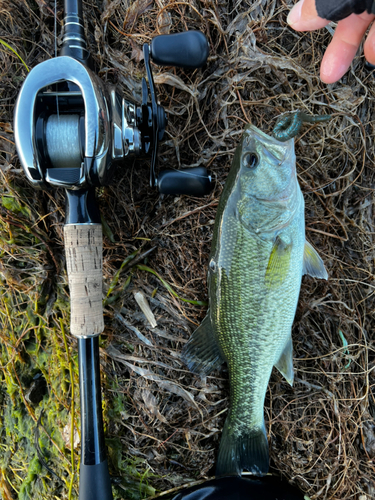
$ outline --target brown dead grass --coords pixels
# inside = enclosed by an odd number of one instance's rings
[[[330,123],[306,127],[296,141],[297,171],[306,202],[306,236],[320,252],[329,274],[328,283],[304,277],[293,333],[296,381],[292,390],[276,371],[270,382],[265,409],[269,437],[272,472],[278,471],[299,486],[310,498],[366,500],[375,497],[374,301],[375,293],[374,266],[374,124],[375,77],[364,68],[364,57],[357,57],[340,83],[326,86],[318,78],[321,57],[332,36],[327,29],[304,34],[294,32],[285,24],[290,1],[188,1],[148,0],[100,2],[84,1],[85,22],[91,51],[102,80],[117,84],[128,96],[140,97],[140,80],[144,73],[141,57],[142,44],[158,34],[193,29],[203,30],[210,43],[210,57],[205,69],[189,72],[171,68],[153,68],[161,103],[166,109],[169,121],[159,160],[160,169],[205,165],[214,179],[214,191],[204,199],[160,196],[148,186],[148,166],[144,163],[126,166],[118,173],[115,184],[99,192],[100,209],[114,237],[105,237],[104,286],[107,291],[122,262],[132,251],[157,247],[147,258],[147,263],[183,298],[207,301],[206,270],[216,206],[244,125],[249,121],[269,133],[279,114],[298,109],[314,114],[334,114]],[[119,394],[125,394],[126,406],[107,422],[107,437],[121,443],[121,459],[136,460],[141,471],[149,468],[155,477],[149,481],[161,491],[211,475],[228,404],[228,388],[225,370],[201,380],[188,372],[179,359],[180,350],[204,315],[206,309],[174,299],[154,275],[136,268],[124,270],[111,297],[118,295],[105,310],[106,332],[102,352],[106,404],[109,409]],[[23,202],[43,210],[45,217],[37,223],[48,234],[60,269],[59,280],[66,280],[62,255],[63,193],[51,193],[32,200],[15,152],[11,130],[13,105],[26,71],[20,60],[0,45],[0,119],[1,169],[4,186],[10,183],[19,186],[29,195]],[[53,1],[1,2],[0,37],[14,47],[30,68],[54,54]],[[152,330],[134,300],[134,290],[141,290],[149,301],[159,324]],[[109,449],[113,474],[118,474],[113,449]],[[54,288],[57,278],[46,272],[47,285]],[[62,2],[58,2],[58,20],[62,19]],[[129,325],[138,329],[148,342],[138,335]],[[122,288],[131,273],[130,286]],[[345,347],[340,332],[349,344]]]

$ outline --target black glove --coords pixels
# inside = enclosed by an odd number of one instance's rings
[[[354,13],[356,14],[360,14],[366,11],[371,14],[371,13],[375,14],[375,0],[315,0],[317,12],[321,18],[336,22],[345,18]]]

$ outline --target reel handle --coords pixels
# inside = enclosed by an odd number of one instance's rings
[[[150,46],[151,59],[157,64],[164,66],[174,66],[189,69],[200,68],[206,63],[209,52],[208,42],[204,34],[199,31],[187,31],[185,32],[167,35],[160,35],[152,39]]]
[[[159,192],[163,194],[186,195],[190,195],[199,197],[209,194],[211,190],[211,178],[208,174],[206,168],[202,167],[191,168],[178,170],[165,170],[161,171],[157,180],[157,185]]]

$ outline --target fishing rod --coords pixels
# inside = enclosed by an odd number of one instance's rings
[[[158,144],[162,140],[167,122],[165,111],[157,102],[150,61],[163,65],[194,68],[204,66],[208,56],[208,43],[202,32],[194,31],[156,37],[143,46],[144,61],[147,77],[142,79],[142,102],[138,103],[125,99],[114,86],[105,86],[95,73],[84,32],[82,6],[82,0],[64,0],[64,14],[63,41],[59,56],[40,63],[30,71],[21,88],[15,108],[14,129],[17,152],[28,181],[37,189],[64,188],[66,195],[66,213],[64,229],[64,239],[71,308],[70,331],[77,338],[81,416],[81,452],[79,494],[79,500],[109,500],[113,499],[105,447],[100,384],[99,335],[104,331],[102,300],[102,249],[103,241],[101,219],[95,196],[95,187],[109,185],[118,165],[132,165],[135,158],[150,157],[150,184],[164,194],[191,194],[197,196],[210,192],[210,179],[205,168],[200,167],[180,170],[165,170],[156,175]]]

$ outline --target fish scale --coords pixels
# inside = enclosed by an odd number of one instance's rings
[[[229,368],[231,393],[231,416],[232,424],[241,427],[244,420],[241,413],[254,414],[253,426],[257,423],[260,427],[263,423],[263,401],[270,373],[281,353],[282,348],[290,334],[290,324],[295,313],[290,306],[297,300],[298,288],[288,279],[282,289],[270,294],[264,287],[263,282],[272,246],[271,242],[261,242],[240,225],[238,241],[233,246],[236,250],[233,255],[229,278],[222,277],[221,302],[219,320],[214,331],[217,332],[218,340]],[[277,328],[274,312],[281,308],[279,296],[287,297],[288,307],[283,307],[284,315],[277,318]],[[271,358],[271,362],[261,363],[263,351],[267,353],[267,359]],[[250,260],[252,255],[258,255],[255,267],[253,262],[247,262],[246,256]],[[271,337],[266,333],[274,330],[275,336]],[[215,304],[210,311],[215,318]],[[274,302],[271,309],[266,302]],[[236,349],[238,341],[241,345],[241,349]],[[293,287],[297,292],[293,294]],[[263,293],[258,292],[263,288]]]
[[[216,475],[240,474],[244,468],[257,475],[267,474],[269,464],[267,435],[264,420],[264,403],[268,382],[274,365],[283,374],[289,383],[293,383],[293,368],[291,330],[296,309],[303,273],[327,279],[323,262],[305,238],[304,213],[304,200],[297,180],[293,139],[283,143],[252,126],[247,126],[235,153],[232,165],[219,203],[215,222],[208,274],[209,300],[210,305],[207,315],[184,348],[182,356],[189,369],[204,376],[225,362],[228,368],[230,387],[230,405],[221,440],[216,471]]]

